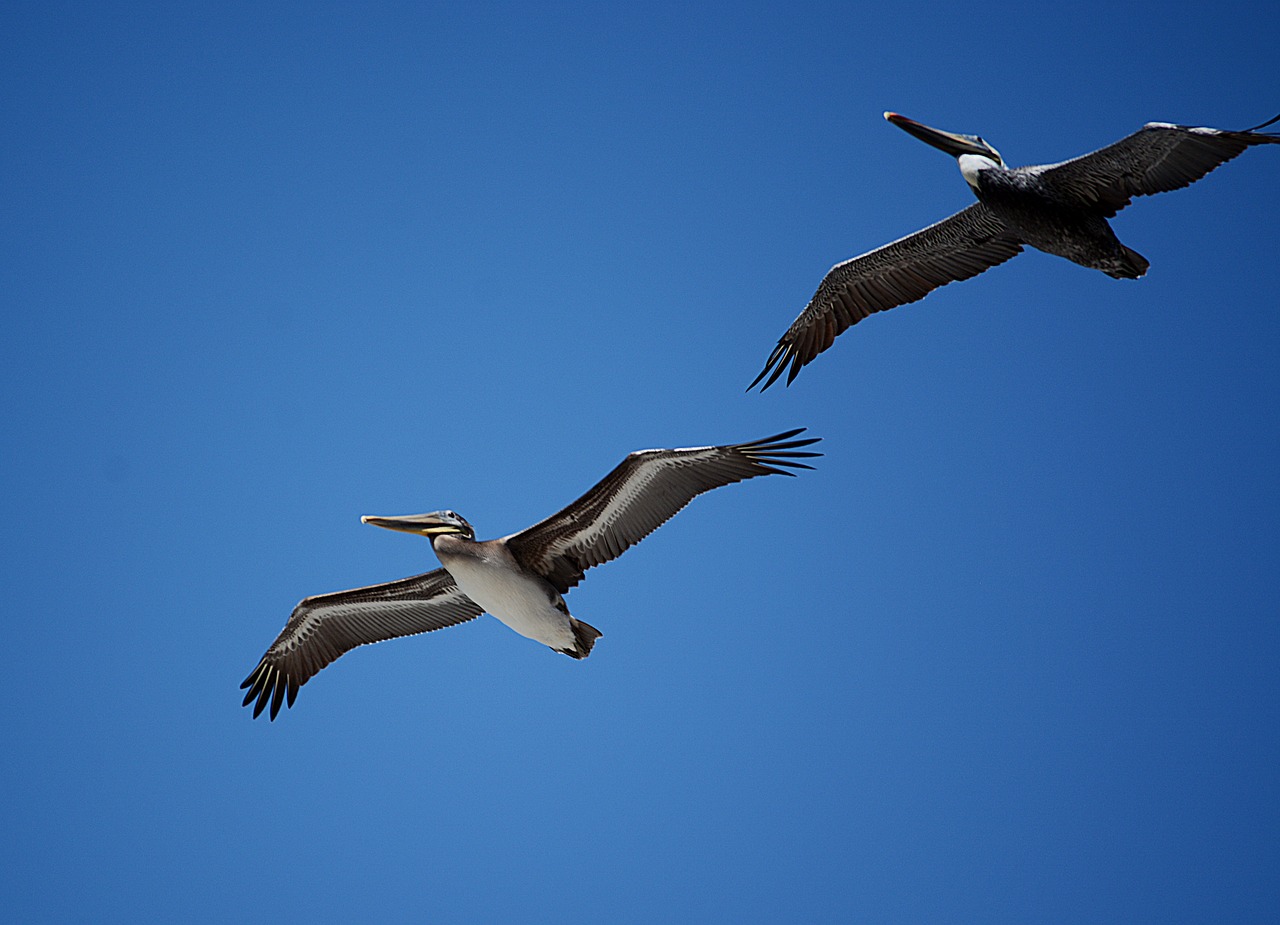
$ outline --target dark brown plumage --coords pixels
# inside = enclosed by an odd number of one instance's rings
[[[1135,197],[1174,190],[1190,184],[1253,145],[1280,143],[1280,136],[1257,131],[1280,120],[1280,116],[1248,130],[1236,131],[1155,123],[1097,151],[1061,163],[1008,169],[994,148],[978,137],[938,131],[891,112],[885,118],[925,141],[955,156],[980,202],[936,224],[831,268],[810,301],[779,341],[749,389],[763,381],[765,390],[785,373],[787,385],[843,331],[869,315],[915,301],[948,282],[968,279],[1032,246],[1120,278],[1135,278],[1147,271],[1147,260],[1117,240],[1106,222]]]

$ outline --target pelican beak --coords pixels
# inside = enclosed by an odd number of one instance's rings
[[[893,112],[885,112],[884,116],[887,121],[928,144],[953,156],[958,157],[964,154],[980,155],[994,160],[998,165],[1003,163],[999,153],[979,136],[948,132],[933,128]]]
[[[429,537],[446,534],[455,534],[463,532],[457,524],[443,517],[439,511],[423,514],[395,516],[366,515],[361,517],[361,522],[391,530],[416,534]]]

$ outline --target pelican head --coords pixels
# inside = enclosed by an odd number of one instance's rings
[[[475,532],[471,524],[451,509],[415,515],[389,516],[366,515],[361,517],[361,522],[388,529],[416,534],[432,538],[438,536],[451,534],[474,540]]]
[[[964,155],[973,155],[989,159],[997,166],[1004,166],[1001,156],[998,151],[979,136],[948,132],[930,127],[893,112],[885,112],[884,116],[886,120],[926,143],[958,158]]]

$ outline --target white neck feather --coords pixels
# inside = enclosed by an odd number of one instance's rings
[[[958,157],[958,162],[961,173],[970,186],[978,190],[978,173],[983,170],[997,168],[997,163],[985,155],[963,154]]]

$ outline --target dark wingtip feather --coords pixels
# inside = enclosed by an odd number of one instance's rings
[[[271,719],[274,720],[279,711],[285,695],[287,685],[283,678],[277,677],[271,705]]]
[[[791,366],[787,378],[786,386],[790,386],[797,376],[805,364],[798,352],[793,354]]]
[[[292,678],[285,677],[279,668],[269,664],[265,657],[239,687],[248,689],[241,706],[247,707],[253,704],[253,718],[260,716],[269,703],[271,707],[269,715],[273,721],[287,697],[287,705],[291,707],[296,697],[298,685]]]
[[[821,438],[813,437],[796,440],[790,439],[804,432],[807,428],[798,428],[745,444],[739,445],[739,449],[748,455],[768,473],[794,476],[796,473],[786,470],[790,468],[811,470],[815,467],[795,460],[820,457],[823,453],[812,451],[806,451],[798,449],[820,442]]]
[[[820,438],[807,438],[803,440],[793,441],[782,443],[771,443],[766,446],[770,451],[795,449],[800,447],[809,446],[817,442],[819,442]],[[806,453],[790,454],[788,455],[822,455],[821,453],[807,452]]]
[[[777,442],[787,440],[804,432],[808,428],[800,427],[767,437],[756,440],[742,445],[745,446],[759,446],[777,443]]]
[[[800,360],[800,354],[795,352],[795,348],[788,344],[786,352],[778,359],[778,365],[773,371],[773,375],[769,377],[769,385],[772,385],[782,377],[783,371],[787,373],[787,381],[782,385],[790,385],[800,373],[800,367],[805,365]],[[791,371],[787,372],[787,361],[789,357],[791,362]]]
[[[1251,128],[1242,130],[1243,132],[1250,133],[1256,132],[1260,129],[1267,127],[1280,121],[1280,113],[1278,115],[1267,121]],[[1272,133],[1268,133],[1269,136]],[[1273,134],[1271,137],[1275,137]]]
[[[241,689],[249,688],[242,702],[242,706],[247,706],[256,698],[260,695],[263,681],[263,671],[265,663],[265,658],[255,668],[240,686]]]
[[[272,686],[269,681],[263,684],[257,700],[254,705],[253,716],[256,719],[262,712],[268,701]]]
[[[759,453],[769,453],[780,450],[789,450],[814,444],[822,440],[818,437],[813,437],[796,440],[790,439],[805,432],[808,428],[798,428],[738,446],[739,448]],[[802,455],[806,456],[823,455],[820,453],[810,453],[794,454],[788,453],[782,455]]]
[[[786,365],[786,355],[788,346],[784,338],[774,347],[764,367],[748,387],[746,391],[749,391],[768,375],[768,379],[761,388],[761,392],[766,391],[780,376]]]
[[[800,454],[771,454],[763,457],[758,457],[757,461],[770,465],[806,469],[813,469],[814,467],[808,464],[794,461],[789,457]],[[802,454],[809,457],[820,456],[823,454]]]

